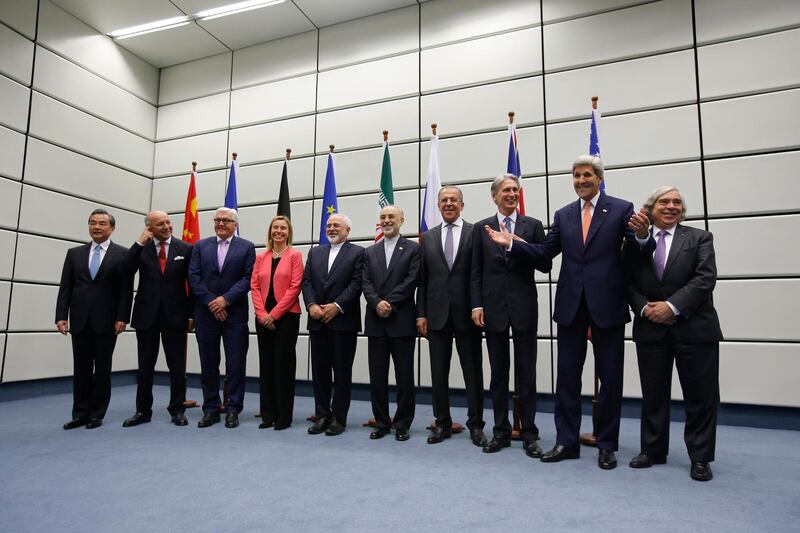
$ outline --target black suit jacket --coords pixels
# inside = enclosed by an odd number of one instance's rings
[[[164,273],[161,272],[154,239],[143,246],[135,242],[128,251],[126,259],[126,268],[131,276],[138,270],[139,276],[138,287],[135,299],[131,324],[135,329],[148,329],[153,327],[163,306],[166,326],[171,329],[186,329],[188,320],[192,317],[193,300],[187,292],[187,279],[193,246],[172,236],[167,254],[167,261]]]
[[[94,280],[92,280],[89,271],[89,257],[95,244],[94,242],[69,249],[64,262],[57,300],[55,321],[70,320],[70,332],[76,335],[88,327],[96,334],[114,334],[114,324],[118,321],[129,323],[132,297],[133,280],[124,267],[127,249],[112,242],[109,246]]]
[[[429,230],[423,235],[421,245],[421,261],[420,278],[417,296],[417,318],[428,318],[428,328],[432,330],[440,330],[444,328],[450,315],[454,326],[457,330],[466,330],[472,327],[470,300],[470,289],[473,239],[471,234],[474,230],[473,224],[463,221],[458,249],[456,251],[452,270],[448,269],[443,249],[442,236],[443,227],[439,225]]]
[[[367,305],[365,320],[365,332],[367,336],[379,336],[400,337],[416,335],[416,313],[414,301],[414,295],[418,280],[420,264],[420,250],[418,244],[401,236],[396,244],[388,269],[386,264],[384,242],[382,241],[367,248],[364,255],[362,286]],[[392,305],[392,312],[388,318],[380,318],[375,309],[380,300],[385,300]]]
[[[677,341],[688,343],[707,343],[724,340],[722,334],[712,295],[716,280],[715,252],[713,246],[713,235],[709,232],[678,224],[676,228],[661,281],[657,277],[652,256],[656,244],[652,235],[645,247],[640,250],[637,243],[625,243],[625,268],[627,280],[628,299],[634,315],[633,341],[647,343],[658,342],[670,334]],[[675,324],[670,326],[656,324],[641,316],[641,312],[648,301],[669,301],[680,311]]]
[[[319,320],[308,317],[307,327],[309,331],[317,331],[324,326],[334,331],[352,331],[357,332],[361,330],[360,298],[362,287],[362,276],[364,249],[349,242],[344,242],[328,272],[328,262],[331,248],[330,244],[313,247],[309,252],[303,275],[302,292],[306,308],[313,304],[321,305],[335,302],[341,308],[342,312],[325,325]]]
[[[494,243],[488,236],[483,228],[486,224],[499,232],[499,224],[496,214],[475,224],[476,228],[473,232],[471,288],[471,308],[484,308],[485,330],[491,332],[499,332],[505,330],[510,323],[518,331],[536,331],[538,323],[537,291],[534,276],[536,270],[546,273],[552,269],[552,259],[545,257],[538,257],[530,261],[512,256],[506,252],[505,248]],[[513,232],[528,243],[542,243],[545,238],[542,222],[534,218],[519,215]]]

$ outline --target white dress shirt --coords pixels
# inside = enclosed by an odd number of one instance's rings
[[[107,240],[99,244],[101,246],[100,256],[100,260],[98,264],[98,269],[102,263],[102,262],[106,253],[111,242],[109,238]],[[91,269],[92,258],[95,252],[96,247],[98,243],[92,241],[88,260],[87,264]]]

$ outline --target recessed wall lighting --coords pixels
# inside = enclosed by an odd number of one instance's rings
[[[195,16],[202,21],[205,21],[260,8],[279,4],[284,2],[285,0],[248,0],[199,12]]]
[[[192,18],[188,16],[178,16],[144,24],[121,29],[113,31],[107,34],[111,38],[123,38],[135,35],[144,34],[180,26],[187,24]]]

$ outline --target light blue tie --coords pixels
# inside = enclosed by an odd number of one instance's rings
[[[89,269],[91,278],[94,280],[96,276],[100,266],[101,260],[101,253],[102,247],[98,244],[95,248],[90,262]]]

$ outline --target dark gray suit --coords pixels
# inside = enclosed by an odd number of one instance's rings
[[[462,226],[459,244],[455,254],[452,269],[448,267],[443,248],[442,225],[432,228],[422,236],[421,272],[417,298],[417,317],[427,319],[431,366],[433,412],[438,426],[449,428],[452,424],[449,401],[449,377],[453,338],[454,337],[464,378],[468,408],[467,428],[483,428],[483,404],[484,400],[482,360],[481,331],[472,323],[469,291],[471,275],[473,225],[464,221]]]
[[[653,261],[656,242],[652,236],[641,251],[638,245],[626,243],[625,258],[629,303],[634,313],[633,338],[636,344],[643,399],[641,419],[641,452],[655,458],[664,458],[668,455],[672,368],[674,360],[682,387],[686,411],[685,442],[692,461],[709,462],[714,461],[717,407],[719,402],[719,343],[723,338],[712,295],[716,280],[716,268],[712,233],[678,224],[673,236],[662,279],[658,280]],[[674,325],[659,325],[642,316],[642,311],[648,302],[667,301],[675,306],[679,312]]]
[[[390,356],[394,362],[397,387],[397,408],[393,424],[398,429],[409,429],[414,417],[415,406],[413,360],[416,337],[416,315],[414,295],[418,280],[420,261],[420,250],[418,244],[401,236],[396,244],[390,264],[386,266],[384,240],[366,249],[364,256],[362,285],[367,307],[365,318],[365,332],[368,337],[368,352],[372,407],[378,429],[388,428],[393,425],[389,415],[388,394],[388,377]],[[384,299],[392,305],[392,312],[387,318],[381,318],[376,311],[377,304]]]

